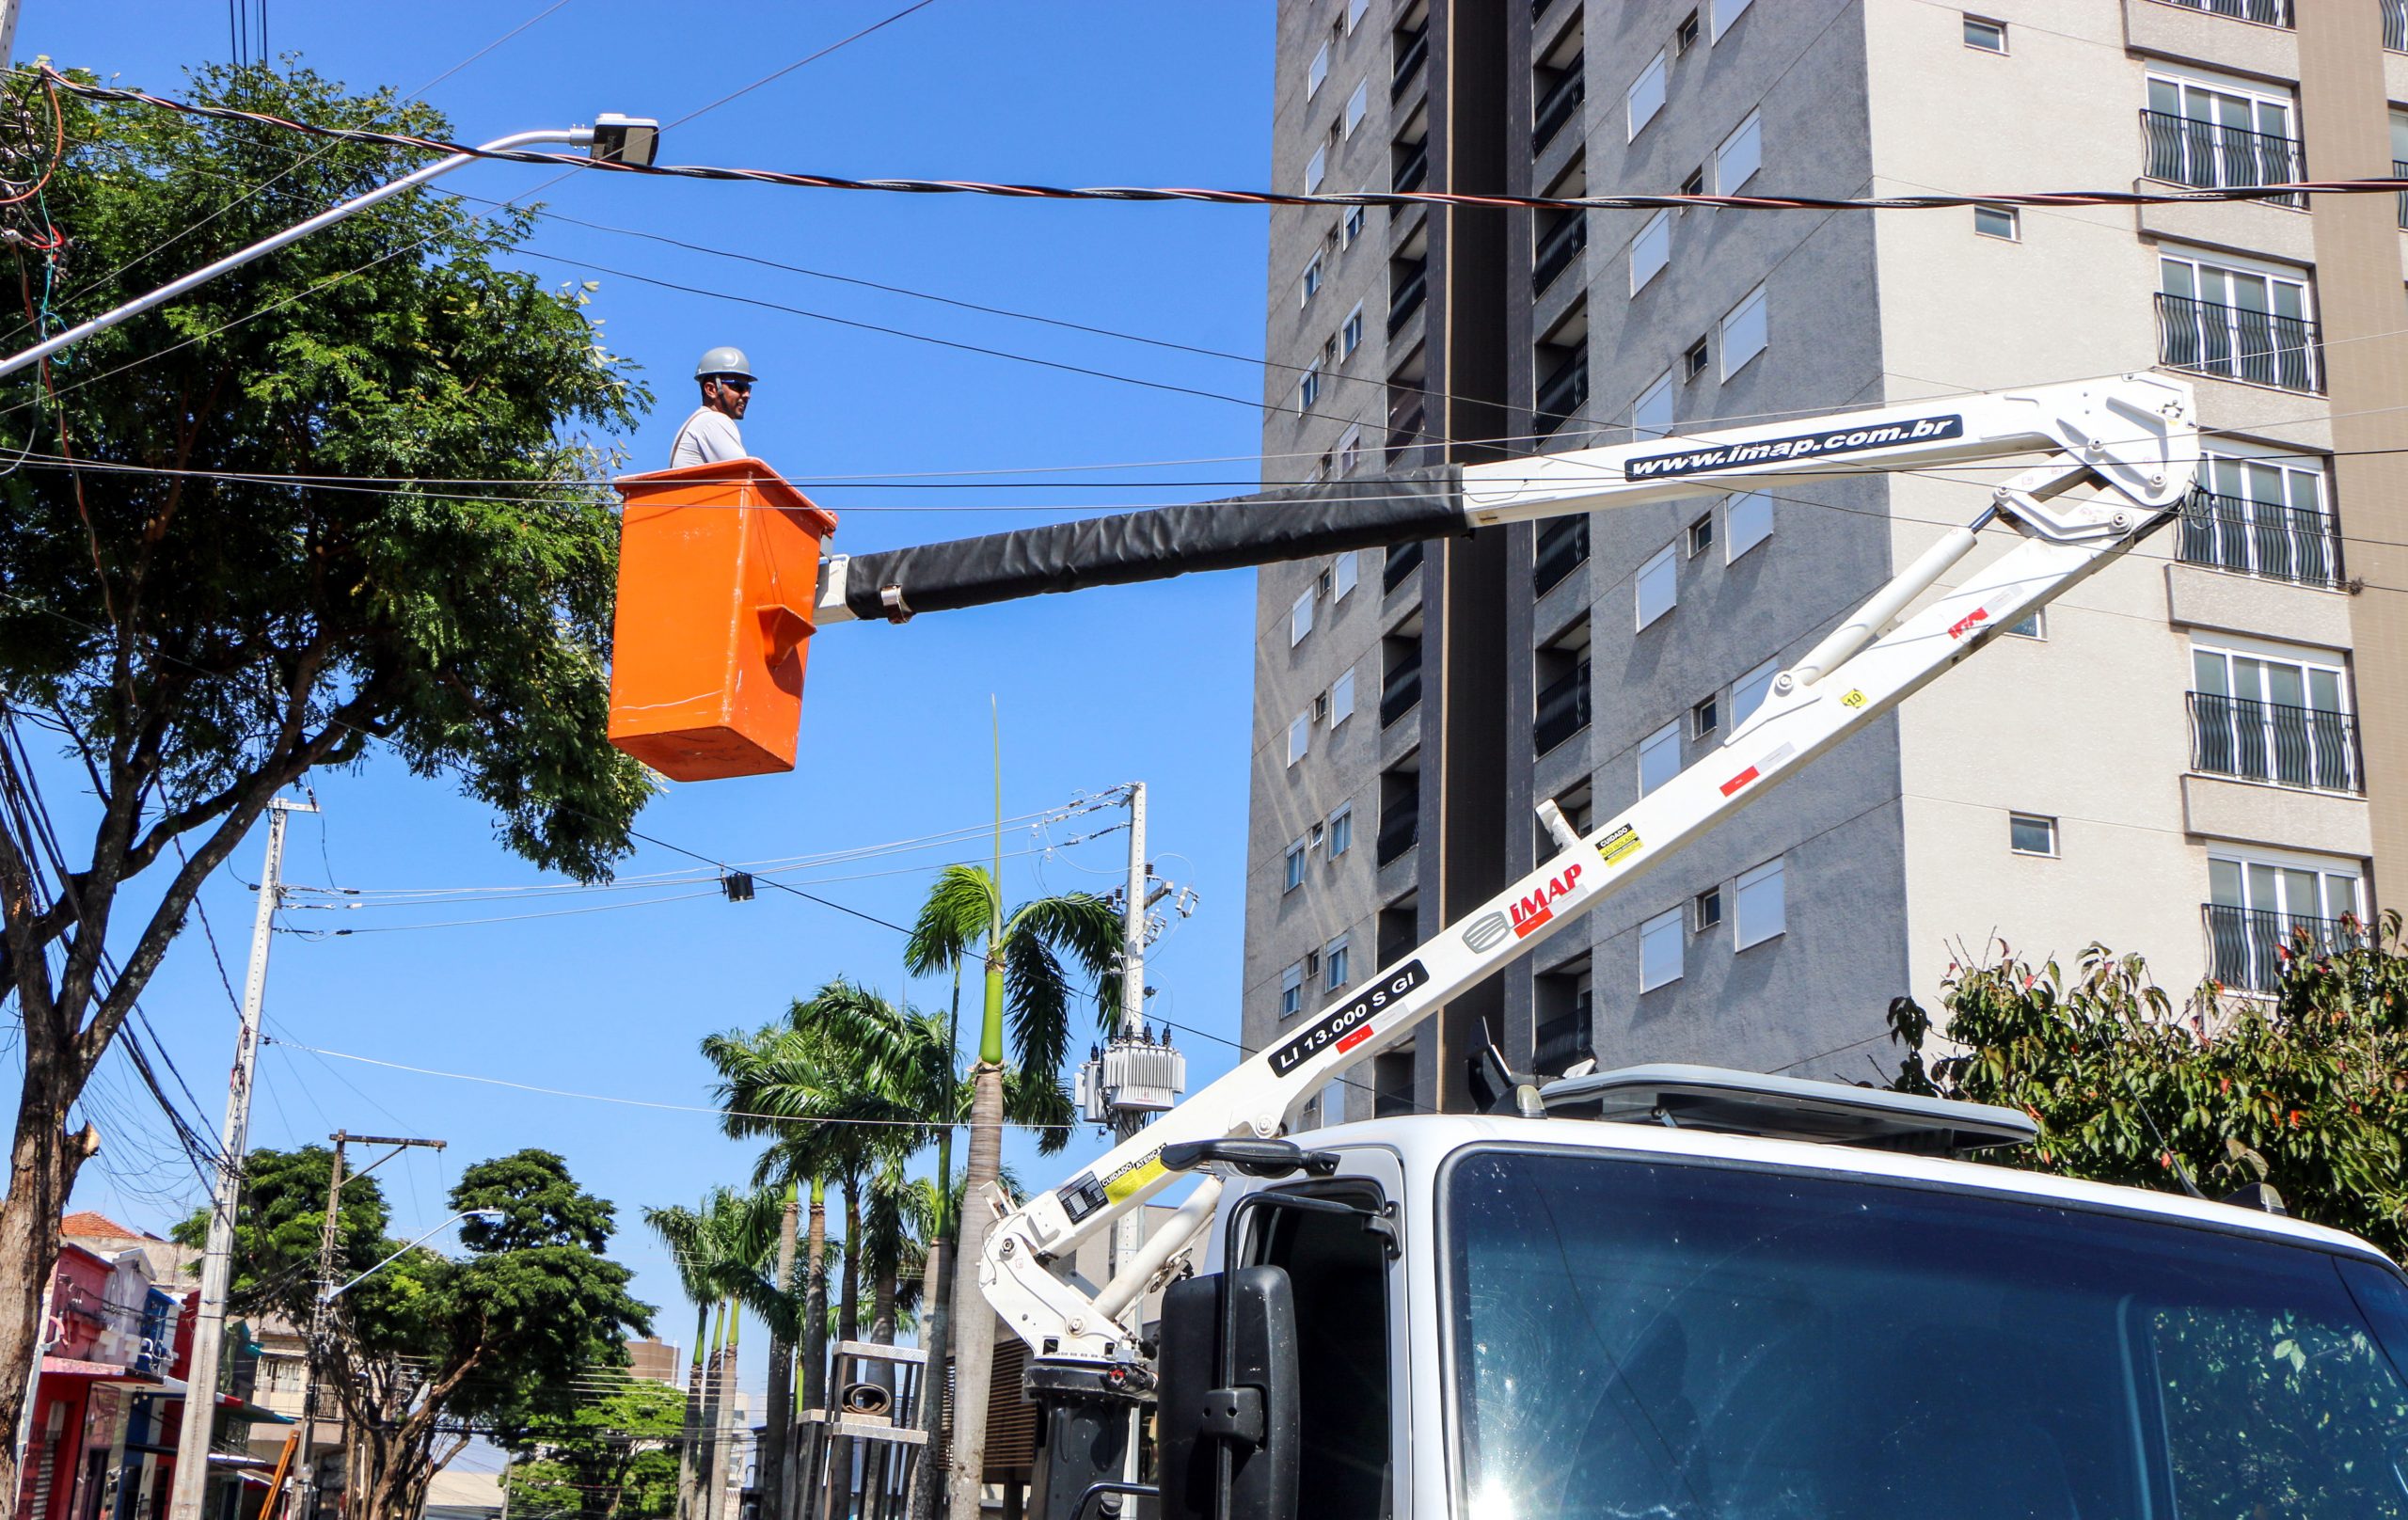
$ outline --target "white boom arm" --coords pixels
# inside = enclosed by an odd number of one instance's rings
[[[1134,1326],[1124,1318],[1149,1280],[1208,1219],[1221,1181],[1207,1175],[1191,1203],[1094,1297],[1047,1267],[1174,1180],[1161,1160],[1167,1144],[1239,1136],[1268,1138],[1325,1082],[1402,1039],[1449,999],[1536,945],[1935,678],[2003,628],[2013,625],[2118,557],[2179,507],[2195,478],[2196,433],[2190,387],[2155,374],[2135,374],[1464,467],[1464,490],[1473,522],[1498,524],[1800,479],[2028,454],[2052,457],[1993,490],[1991,505],[1969,525],[1954,529],[1774,682],[1770,696],[1717,750],[1584,837],[1568,828],[1551,800],[1539,809],[1560,853],[1311,1018],[1283,1030],[1275,1044],[1192,1096],[1061,1187],[1040,1194],[993,1225],[978,1270],[985,1294],[1014,1331],[1047,1359],[1115,1364],[1134,1361]],[[1980,528],[2006,520],[2028,540],[1895,626],[1892,621],[1973,547]]]

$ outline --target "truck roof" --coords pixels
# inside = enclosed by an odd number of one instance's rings
[[[1294,1138],[1307,1149],[1384,1148],[1397,1153],[1411,1179],[1434,1178],[1449,1157],[1467,1148],[1494,1144],[1585,1151],[1671,1162],[1689,1159],[1919,1183],[2133,1214],[2155,1215],[2170,1222],[2274,1238],[2372,1259],[2400,1271],[2375,1245],[2345,1232],[2254,1209],[2142,1188],[2082,1180],[2008,1166],[1860,1148],[1637,1123],[1452,1115],[1416,1115],[1369,1120],[1302,1132]]]

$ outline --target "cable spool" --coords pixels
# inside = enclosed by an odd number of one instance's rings
[[[839,1392],[838,1405],[847,1417],[860,1418],[883,1418],[892,1416],[893,1393],[876,1383],[855,1382],[845,1385]]]

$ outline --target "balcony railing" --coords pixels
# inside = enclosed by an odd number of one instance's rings
[[[1393,862],[1418,843],[1418,798],[1417,794],[1400,800],[1383,814],[1376,844],[1377,864],[1384,866]]]
[[[1422,696],[1422,667],[1418,653],[1412,660],[1386,673],[1384,679],[1380,707],[1382,728],[1392,725],[1418,705]]]
[[[2146,148],[2146,176],[2200,188],[2233,188],[2299,182],[2306,177],[2299,140],[2151,110],[2140,112]],[[2294,207],[2304,204],[2301,197],[2275,198],[2274,203]]]
[[[1531,152],[1535,155],[1545,150],[1557,134],[1578,111],[1585,99],[1585,75],[1582,56],[1576,55],[1564,66],[1565,71],[1538,103],[1534,111]]]
[[[2290,0],[2161,0],[2177,7],[2262,24],[2289,28],[2294,25]]]
[[[2386,51],[2408,54],[2408,0],[2382,0],[2383,48]]]
[[[1583,351],[1560,366],[1539,386],[1534,404],[1533,432],[1541,437],[1550,435],[1584,407],[1589,396],[1588,356]]]
[[[1543,595],[1558,584],[1590,556],[1590,520],[1586,515],[1556,518],[1541,525],[1537,534],[1532,594]]]
[[[2403,230],[2408,230],[2408,192],[2403,192],[2398,197],[2397,224]],[[2408,179],[2408,162],[2394,160],[2392,166],[2394,179]]]
[[[2367,941],[2363,926],[2353,918],[2333,920],[2218,904],[2203,905],[2212,979],[2226,987],[2264,993],[2276,991],[2284,967],[2298,957],[2312,958],[2362,945]]]
[[[1591,663],[1585,658],[1538,693],[1533,735],[1535,754],[1544,755],[1587,727],[1591,720]]]
[[[1406,194],[1420,188],[1426,178],[1429,165],[1428,142],[1426,138],[1410,146],[1406,156],[1397,162],[1392,174],[1392,193]]]
[[[2324,387],[2321,335],[2317,323],[2307,319],[2162,293],[2156,297],[2160,342],[2160,362],[2172,368],[2302,392],[2321,394]]]
[[[1402,94],[1426,61],[1429,54],[1429,24],[1425,21],[1422,26],[1408,37],[1401,35],[1397,38],[1391,88],[1392,99]]]
[[[2330,513],[2197,491],[2187,499],[2181,510],[2177,556],[2181,562],[2308,585],[2330,587],[2340,585],[2343,577],[2337,520]]]
[[[1533,1069],[1543,1073],[1557,1072],[1594,1054],[1592,1033],[1592,997],[1584,994],[1565,1012],[1539,1021],[1534,1031]]]
[[[1387,324],[1388,332],[1393,337],[1422,305],[1427,295],[1427,261],[1414,264],[1411,274],[1392,290]]]
[[[1400,414],[1392,407],[1390,427],[1386,454],[1388,463],[1393,466],[1406,453],[1429,441],[1425,436],[1427,415],[1425,410],[1418,402]]]
[[[2192,768],[2197,771],[2321,791],[2354,793],[2363,789],[2353,716],[2346,713],[2194,691],[2187,694],[2192,730]]]
[[[1390,547],[1386,551],[1382,576],[1384,596],[1394,594],[1409,576],[1419,568],[1423,561],[1424,549],[1422,544],[1418,542]]]
[[[1533,295],[1544,293],[1552,282],[1585,248],[1588,230],[1586,214],[1576,211],[1562,214],[1561,218],[1544,234],[1536,247],[1533,268]]]

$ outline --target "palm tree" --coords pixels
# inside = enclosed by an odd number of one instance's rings
[[[1005,912],[999,860],[995,870],[958,863],[942,871],[907,940],[905,968],[918,976],[961,968],[975,955],[984,971],[984,1005],[977,1064],[974,1069],[966,1183],[973,1201],[999,1177],[1006,1085],[1005,1039],[1007,1018],[1022,1078],[1058,1089],[1058,1075],[1070,1045],[1071,982],[1062,964],[1066,955],[1097,990],[1100,1013],[1117,1007],[1121,919],[1106,901],[1085,892],[1041,898]],[[954,1340],[955,1440],[948,1463],[949,1509],[954,1520],[979,1520],[985,1409],[991,1379],[994,1321],[981,1300],[974,1273],[957,1272],[949,1329]],[[974,1262],[983,1249],[988,1212],[973,1203],[959,1219],[958,1255]]]
[[[676,1207],[645,1209],[644,1221],[671,1250],[683,1288],[698,1308],[697,1330],[680,1460],[679,1513],[683,1520],[705,1520],[721,1503],[726,1444],[718,1429],[733,1417],[733,1383],[741,1308],[761,1306],[764,1288],[759,1267],[771,1247],[776,1199],[721,1187],[706,1195],[699,1211]],[[704,1348],[706,1337],[711,1346],[707,1361]]]

